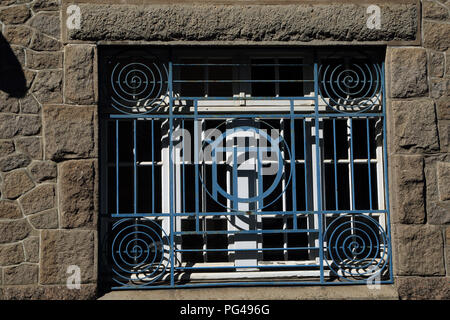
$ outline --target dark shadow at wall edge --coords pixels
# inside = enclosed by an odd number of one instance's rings
[[[26,80],[23,70],[21,65],[9,44],[0,32],[0,90],[8,94],[12,97],[19,98],[24,97],[27,91]]]

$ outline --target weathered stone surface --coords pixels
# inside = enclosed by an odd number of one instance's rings
[[[429,74],[432,77],[443,77],[444,74],[445,58],[444,54],[440,52],[436,52],[430,51],[428,55],[429,59],[428,58]]]
[[[25,251],[25,261],[27,262],[38,263],[39,261],[39,237],[30,237],[24,240],[23,239],[23,244]]]
[[[39,182],[48,181],[54,181],[57,175],[57,168],[56,163],[55,163],[51,161],[33,161],[29,167],[29,169],[35,181]]]
[[[41,120],[39,116],[31,115],[24,115],[4,114],[0,114],[0,139],[9,139],[14,137],[20,134],[28,136],[29,135],[33,135],[39,133],[41,128]]]
[[[437,116],[439,120],[450,120],[450,98],[448,97],[441,97],[436,103],[436,110]]]
[[[17,116],[8,114],[0,114],[0,139],[8,139],[13,137],[17,135],[19,130],[18,131],[18,127],[16,123]]]
[[[14,244],[10,244],[0,245],[0,266],[2,266],[13,265],[18,264],[24,261],[24,252],[23,247],[21,243],[16,243]]]
[[[0,112],[4,112],[15,113],[19,112],[19,101],[17,98],[11,97],[6,93],[0,90]]]
[[[19,169],[10,172],[4,175],[3,188],[3,193],[4,197],[11,199],[15,199],[26,192],[30,190],[34,187],[34,183],[28,175],[25,169]]]
[[[4,200],[0,200],[0,219],[18,219],[22,217],[22,214],[16,202]]]
[[[29,48],[36,51],[57,51],[61,50],[62,47],[61,42],[40,32],[34,32]]]
[[[431,79],[430,84],[431,82],[430,89],[431,94],[430,96],[435,99],[438,99],[448,94],[450,86],[450,80],[444,79]]]
[[[40,116],[34,115],[21,115],[17,117],[17,124],[21,135],[28,136],[35,135],[39,133],[42,125]]]
[[[30,50],[26,50],[26,54],[27,60],[26,64],[28,68],[35,69],[51,69],[62,68],[62,64],[63,58],[62,52],[43,52]]]
[[[15,153],[2,158],[0,158],[0,171],[6,172],[14,169],[26,167],[31,161],[30,157],[28,155],[20,153]]]
[[[420,224],[425,222],[425,207],[424,178],[423,169],[424,165],[422,156],[409,156],[397,155],[392,158],[394,164],[393,171],[395,177],[394,186],[394,191],[392,195],[394,199],[393,204],[393,220],[395,223],[414,224]]]
[[[5,8],[0,10],[0,21],[4,23],[5,24],[20,24],[25,22],[31,15],[31,13],[28,7],[24,5],[19,5],[21,6],[13,6]]]
[[[422,15],[424,18],[436,20],[444,20],[444,21],[449,18],[448,9],[444,6],[439,4],[431,1],[423,1],[422,3],[423,7],[423,11]]]
[[[90,104],[95,103],[94,74],[94,46],[86,45],[67,45],[65,48],[65,92],[66,102],[82,104]]]
[[[370,29],[366,27],[367,16],[367,5],[345,4],[314,5],[308,4],[282,5],[238,5],[234,6],[201,4],[195,5],[176,4],[172,5],[108,5],[80,4],[83,20],[80,30],[69,30],[69,38],[79,40],[139,40],[162,41],[192,40],[203,41],[302,41],[323,40],[350,41],[369,41],[412,40],[416,39],[418,10],[417,4],[396,4],[379,3],[384,18],[380,30]]]
[[[97,294],[97,284],[82,284],[79,290],[74,290],[68,289],[66,285],[54,286],[39,286],[35,285],[17,286],[5,286],[3,289],[3,299],[8,300],[82,300],[95,299]]]
[[[39,11],[43,10],[47,11],[58,10],[60,1],[58,0],[37,0],[33,2],[32,7],[34,11]]]
[[[393,146],[395,151],[424,152],[437,151],[439,147],[437,132],[437,124],[433,101],[430,99],[420,99],[422,100],[402,101],[391,101],[392,114],[391,112],[393,127]]]
[[[438,184],[437,163],[442,162],[450,163],[450,159],[448,155],[444,155],[440,156],[429,157],[425,158],[425,169],[426,191],[426,203],[427,221],[429,224],[438,225],[450,223],[450,201],[440,201],[440,198]]]
[[[395,279],[395,283],[401,300],[446,300],[450,299],[450,286],[448,285],[449,281],[449,277],[399,277]]]
[[[10,267],[4,268],[4,285],[20,285],[37,284],[38,281],[39,269],[38,265],[26,264],[21,264],[21,265]]]
[[[26,47],[30,43],[33,32],[33,30],[28,27],[24,25],[12,25],[5,27],[5,31],[3,34],[5,39],[9,44],[14,45],[18,45]]]
[[[35,214],[31,216],[28,218],[30,223],[34,228],[39,229],[54,229],[58,228],[58,212],[55,210],[49,210],[41,213]]]
[[[41,138],[39,137],[26,137],[22,138],[19,138],[15,140],[16,142],[16,146],[19,151],[27,154],[33,159],[42,159],[42,153]]]
[[[443,152],[450,153],[450,120],[439,120],[438,123],[439,136],[440,148],[441,152]]]
[[[31,88],[32,92],[35,96],[42,104],[47,103],[62,103],[62,71],[53,70],[51,71],[42,71],[38,72],[34,81],[32,89]]]
[[[36,76],[37,72],[32,70],[26,69],[24,70],[24,74],[26,82],[26,88],[29,89],[30,89]]]
[[[19,241],[25,239],[29,235],[31,231],[31,227],[26,219],[22,219],[18,220],[10,220],[0,221],[0,244],[5,243],[10,243]]]
[[[95,231],[75,230],[43,230],[41,233],[41,246],[40,259],[41,263],[40,274],[40,284],[65,284],[67,280],[67,268],[71,265],[76,265],[80,267],[81,275],[81,283],[95,282],[97,277],[96,262],[96,257],[97,253],[95,247],[96,238]]]
[[[24,113],[35,114],[39,113],[41,109],[40,105],[33,95],[29,94],[27,96],[20,100],[21,112]]]
[[[73,160],[64,162],[59,167],[59,199],[61,219],[61,226],[64,228],[92,228],[96,226],[96,208],[97,204],[96,189],[96,182],[97,176],[96,171],[95,160]]]
[[[438,162],[437,165],[437,175],[439,194],[439,200],[441,201],[445,201],[450,200],[450,162]]]
[[[445,275],[444,260],[444,245],[442,233],[440,227],[429,225],[400,225],[398,224],[393,226],[394,244],[396,251],[393,255],[396,262],[394,265],[396,275],[403,276],[424,276],[428,275],[430,276]]]
[[[427,69],[427,57],[426,50],[421,48],[393,48],[388,51],[388,54],[390,93],[391,97],[396,98],[404,98],[425,96],[428,92]]]
[[[423,45],[425,48],[429,48],[438,51],[446,51],[450,46],[450,37],[447,35],[450,34],[450,24],[446,23],[440,23],[428,21],[423,21],[423,35],[424,33]]]
[[[1,156],[5,156],[11,154],[15,151],[15,149],[13,141],[9,140],[4,140],[0,141],[0,154]]]
[[[61,31],[60,30],[60,17],[59,13],[39,12],[30,19],[29,24],[31,26],[43,33],[59,40]]]
[[[21,197],[19,200],[25,215],[29,215],[49,209],[54,208],[56,203],[56,197],[55,186],[52,184],[44,184],[36,187],[32,190]]]
[[[65,159],[86,158],[96,157],[97,153],[95,139],[96,107],[92,106],[44,106],[43,115],[45,139],[45,150],[46,158],[58,161]]]
[[[445,253],[446,259],[447,276],[448,275],[450,275],[450,226],[447,226],[445,230],[445,247],[446,255]]]

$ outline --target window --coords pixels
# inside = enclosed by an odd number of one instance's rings
[[[384,127],[384,69],[376,51],[369,55],[356,51],[236,49],[134,48],[108,48],[102,50],[100,70],[101,84],[101,148],[102,162],[101,193],[102,203],[103,269],[110,272],[114,287],[182,287],[203,285],[290,284],[302,283],[325,284],[335,281],[359,283],[368,281],[391,282]]]

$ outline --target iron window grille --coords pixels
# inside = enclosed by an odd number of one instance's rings
[[[111,279],[113,289],[231,285],[381,283],[392,283],[389,217],[387,188],[384,92],[384,63],[376,59],[383,55],[353,51],[299,50],[212,49],[208,50],[145,48],[114,48],[102,48],[100,62],[101,104],[101,207],[102,263],[105,276]]]

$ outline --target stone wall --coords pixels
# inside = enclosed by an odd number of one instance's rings
[[[287,6],[277,5],[277,1],[224,1],[220,3],[246,5],[245,10],[228,7],[198,5],[189,1],[182,1],[183,11],[177,4],[172,7],[164,5],[164,1],[106,1],[108,5],[99,5],[100,1],[18,0],[0,0],[0,299],[92,299],[98,295],[97,248],[98,190],[97,85],[96,64],[98,43],[175,43],[238,44],[242,43],[296,45],[350,43],[387,45],[388,130],[389,172],[395,284],[401,299],[449,299],[450,255],[450,112],[448,92],[450,77],[449,42],[449,0],[422,0],[422,11],[415,1],[381,1],[388,14],[389,28],[368,32],[360,23],[349,16],[361,15],[366,5],[341,0],[311,8],[306,1],[283,1]],[[66,30],[66,6],[73,2],[80,4],[86,14],[80,30]],[[69,290],[66,286],[69,265],[79,265],[82,279],[81,290]],[[184,10],[191,12],[191,20],[183,18],[183,24],[193,26],[182,30],[161,18],[166,16],[176,22]],[[303,19],[304,23],[282,27],[283,16],[274,13],[287,11],[291,20]],[[332,24],[305,19],[305,12],[314,12],[319,20],[342,16]],[[243,16],[252,21],[268,12],[272,18],[259,24],[242,24]],[[153,19],[131,19],[152,12]],[[204,20],[212,11],[215,21]],[[134,5],[118,6],[117,2]],[[194,26],[193,20],[202,22]]]

